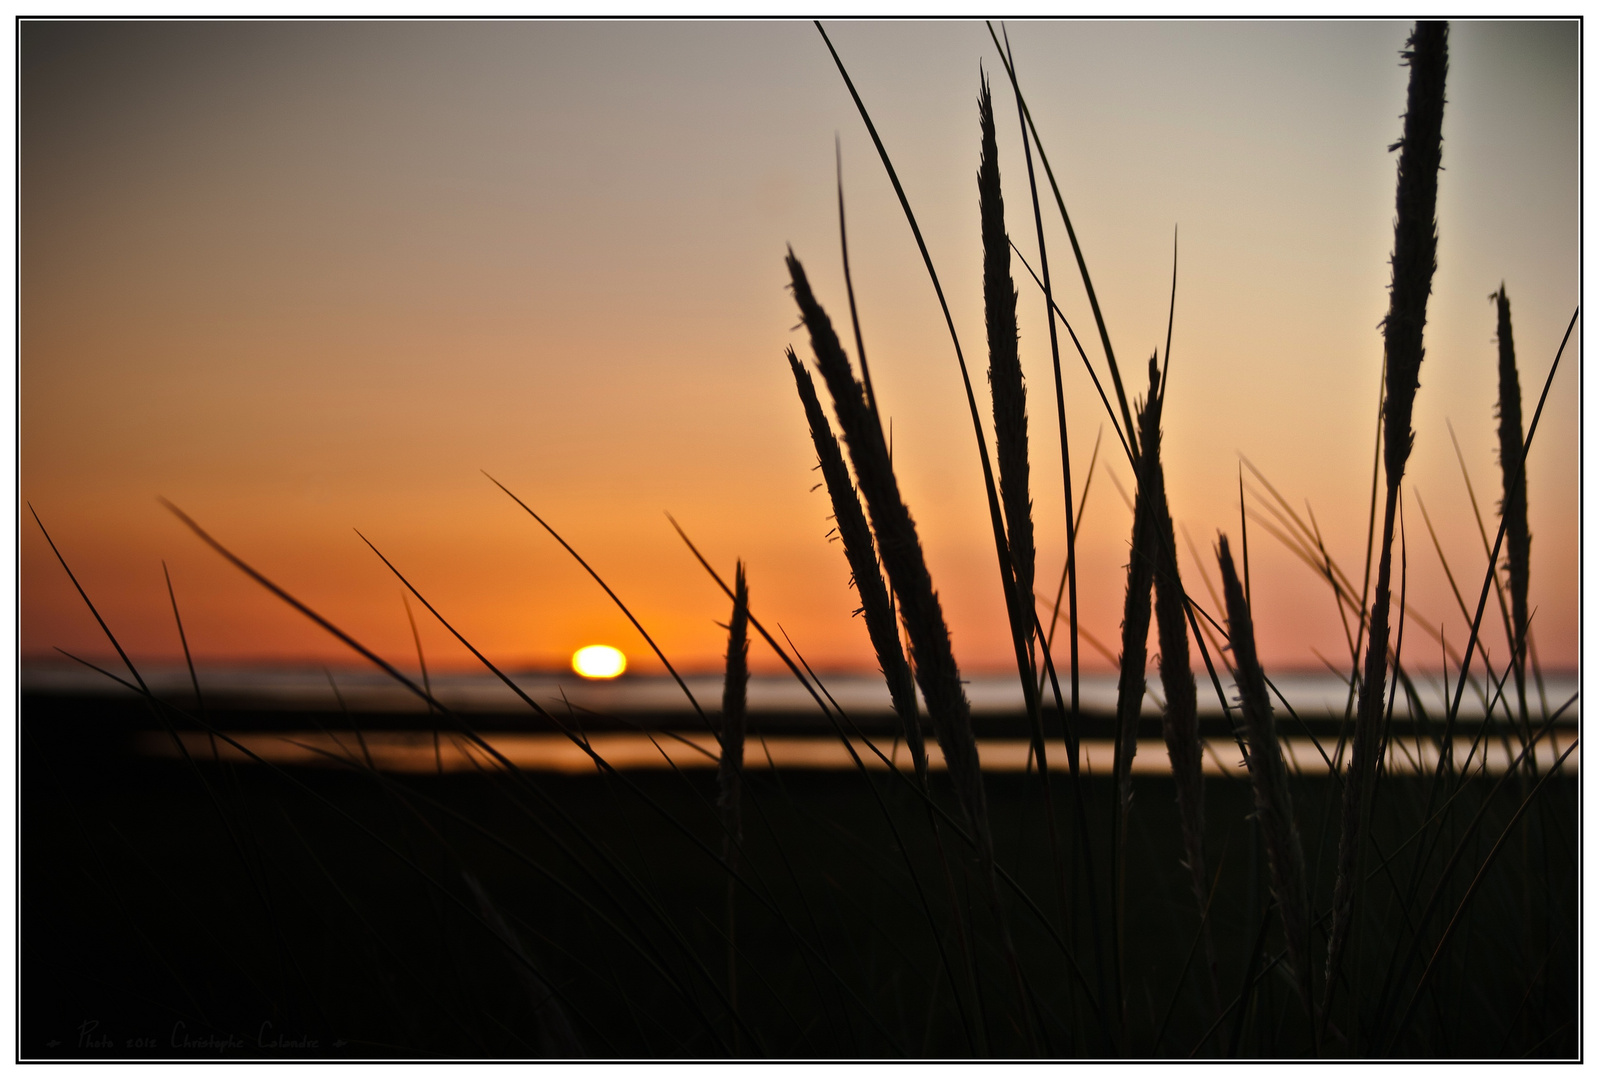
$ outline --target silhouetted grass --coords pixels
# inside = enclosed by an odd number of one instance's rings
[[[1272,890],[1282,924],[1290,962],[1307,1018],[1311,1016],[1309,910],[1303,847],[1294,816],[1287,769],[1279,744],[1273,710],[1257,654],[1251,612],[1233,562],[1225,535],[1218,539],[1218,559],[1227,605],[1228,630],[1247,741],[1249,773],[1260,829],[1271,872]]]
[[[194,708],[153,694],[49,536],[51,547],[127,670],[124,727],[157,724],[177,743],[179,762],[69,761],[99,718],[38,699],[24,704],[24,1056],[77,1056],[82,1046],[41,1050],[48,1025],[80,1010],[71,971],[94,971],[128,1013],[221,1033],[250,1023],[323,1032],[315,1057],[1393,1057],[1571,1056],[1577,1052],[1576,784],[1564,769],[1576,742],[1538,757],[1573,701],[1532,711],[1527,696],[1526,459],[1564,342],[1524,437],[1507,299],[1499,288],[1501,516],[1481,590],[1472,609],[1420,499],[1416,500],[1470,635],[1460,647],[1407,603],[1404,484],[1432,265],[1447,29],[1423,22],[1412,36],[1378,451],[1386,497],[1379,530],[1374,473],[1367,564],[1358,582],[1339,565],[1308,505],[1302,513],[1249,462],[1239,508],[1327,584],[1349,653],[1326,662],[1351,688],[1343,726],[1299,713],[1259,663],[1245,541],[1241,574],[1225,535],[1218,540],[1219,591],[1196,556],[1212,610],[1185,591],[1166,484],[1164,432],[1176,292],[1175,257],[1164,366],[1152,355],[1144,398],[1130,404],[1087,265],[1022,90],[1009,40],[989,27],[1016,99],[1056,392],[1068,555],[1046,628],[1039,612],[1028,412],[1011,256],[1028,264],[1006,223],[994,101],[985,78],[979,88],[978,200],[996,478],[975,393],[932,258],[884,143],[830,40],[827,44],[893,185],[949,328],[975,436],[1033,757],[1024,776],[985,773],[941,603],[888,450],[849,269],[840,177],[840,237],[858,373],[794,252],[785,266],[839,435],[798,355],[786,352],[850,575],[899,724],[886,730],[850,717],[781,629],[757,616],[740,562],[727,579],[677,530],[731,604],[721,714],[707,713],[640,617],[531,505],[494,482],[580,564],[639,632],[691,702],[700,731],[648,734],[697,745],[717,770],[633,774],[607,761],[589,735],[599,716],[538,703],[367,541],[404,588],[527,707],[521,725],[562,734],[589,757],[593,776],[555,779],[518,768],[463,714],[437,700],[413,623],[420,683],[167,504],[205,544],[422,701],[437,739],[472,748],[478,775],[400,777],[376,769],[360,731],[317,772],[268,764],[240,744],[189,662]],[[1116,713],[1092,718],[1079,711],[1078,642],[1099,643],[1076,612],[1077,536],[1097,454],[1074,491],[1056,318],[1089,371],[1133,474]],[[801,684],[852,764],[839,774],[805,776],[776,767],[746,696],[749,642],[764,643]],[[1050,272],[1035,151],[1071,244],[1116,402],[1062,312]],[[1134,779],[1153,630],[1159,645],[1160,725],[1171,773]],[[1452,698],[1443,717],[1424,712],[1404,637],[1412,625],[1433,636]],[[1490,657],[1478,630],[1508,547],[1507,656]],[[1224,709],[1224,725],[1201,720],[1190,636]],[[1079,768],[1085,735],[1114,741],[1110,775]],[[1249,783],[1203,782],[1205,756],[1246,762]],[[243,752],[248,767],[188,752],[185,732]],[[1287,740],[1307,739],[1325,774],[1301,773]],[[1484,713],[1454,744],[1468,687]],[[908,770],[879,741],[885,730],[911,750]],[[930,762],[919,718],[925,706],[941,758]],[[169,577],[169,597],[186,659],[190,644]],[[1511,761],[1498,777],[1485,770],[1490,745]],[[40,942],[65,940],[69,963],[53,962]],[[1211,652],[1228,656],[1232,695]]]
[[[1395,146],[1400,152],[1390,308],[1383,324],[1385,343],[1384,459],[1386,495],[1376,586],[1371,609],[1370,632],[1344,789],[1338,862],[1323,1009],[1329,1011],[1358,888],[1358,872],[1368,779],[1377,764],[1376,753],[1387,672],[1392,552],[1400,487],[1413,441],[1411,418],[1423,355],[1422,342],[1437,246],[1435,212],[1441,153],[1448,24],[1419,21],[1404,54],[1411,70],[1404,136]]]
[[[743,564],[739,563],[735,570],[735,594],[729,623],[720,738],[721,748],[718,764],[718,808],[721,812],[723,829],[723,858],[731,871],[736,869],[744,839],[741,800],[747,722],[748,644],[748,594]],[[726,913],[727,959],[727,993],[731,1008],[737,1014],[738,978],[736,918],[737,887],[734,879],[730,874],[727,887]],[[731,1034],[734,1047],[740,1045],[736,1026]]]
[[[1017,295],[1010,271],[1010,244],[1006,229],[991,94],[985,78],[979,98],[981,154],[978,176],[979,204],[984,255],[983,291],[989,358],[988,377],[992,396],[996,453],[1009,554],[1017,596],[1029,604],[1034,588],[1035,553],[1030,485],[1026,391],[1019,357],[1016,313]]]
[[[1528,721],[1526,703],[1526,635],[1529,622],[1528,591],[1531,540],[1527,518],[1527,498],[1522,474],[1521,451],[1523,442],[1520,391],[1508,295],[1502,283],[1493,296],[1497,310],[1499,451],[1503,485],[1501,515],[1506,527],[1506,566],[1510,584],[1511,618],[1509,646],[1512,650],[1520,719],[1524,729]]]
[[[1146,408],[1151,414],[1141,436],[1143,481],[1147,486],[1148,542],[1146,557],[1154,567],[1154,609],[1160,652],[1158,664],[1165,703],[1162,712],[1162,734],[1167,747],[1182,828],[1184,850],[1198,911],[1203,915],[1211,891],[1204,848],[1204,796],[1197,691],[1188,648],[1187,600],[1176,555],[1175,536],[1168,503],[1161,454],[1160,408],[1164,394],[1164,377],[1159,392]],[[1201,933],[1209,988],[1213,999],[1220,997],[1214,981],[1215,958],[1213,940],[1207,926]]]
[[[786,355],[795,379],[834,513],[835,525],[851,571],[851,581],[861,601],[860,609],[896,712],[899,716],[918,777],[925,783],[926,753],[912,675],[895,624],[893,605],[883,580],[869,526],[833,432],[817,397],[811,377],[790,348]]]

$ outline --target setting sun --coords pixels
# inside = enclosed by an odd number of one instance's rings
[[[619,650],[613,647],[604,645],[590,645],[579,649],[572,656],[572,666],[574,671],[585,678],[598,679],[608,679],[617,677],[625,671],[627,664],[625,655]]]

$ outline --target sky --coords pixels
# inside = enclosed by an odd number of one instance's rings
[[[112,654],[26,509],[35,510],[108,623],[136,660],[182,660],[163,561],[198,662],[352,663],[351,652],[204,547],[157,499],[169,499],[261,571],[381,654],[408,666],[416,656],[401,585],[360,537],[368,537],[475,646],[506,667],[556,667],[587,643],[618,645],[640,671],[660,670],[636,631],[574,559],[483,474],[491,474],[561,532],[684,670],[720,666],[728,604],[670,527],[668,511],[724,573],[746,560],[753,610],[820,669],[875,667],[855,602],[783,348],[809,355],[782,263],[790,245],[836,320],[847,318],[837,228],[835,138],[842,161],[853,275],[876,393],[892,429],[895,465],[965,670],[1002,671],[1012,660],[978,457],[953,347],[908,226],[854,105],[815,27],[805,22],[33,22],[22,23],[20,50],[20,607],[23,657]],[[1247,459],[1322,535],[1329,556],[1357,580],[1364,562],[1401,116],[1404,22],[1012,22],[1017,69],[1130,383],[1166,337],[1176,235],[1177,275],[1163,453],[1187,589],[1207,607],[1217,530],[1238,540],[1240,468]],[[1461,463],[1491,539],[1498,520],[1495,314],[1488,294],[1506,286],[1528,420],[1579,296],[1578,34],[1575,22],[1459,22],[1452,27],[1434,280],[1405,500],[1407,598],[1427,630],[1459,648],[1468,633],[1444,566],[1473,606],[1487,565]],[[826,24],[883,138],[928,241],[988,425],[976,190],[978,80],[993,76],[1009,232],[1034,266],[1038,249],[1013,96],[981,22]],[[1528,463],[1534,639],[1544,667],[1574,667],[1578,656],[1580,323],[1553,382]],[[1079,554],[1082,626],[1116,652],[1130,523],[1130,473],[1080,359],[1061,356],[1075,499],[1090,476]],[[1250,517],[1251,588],[1263,662],[1279,669],[1349,662],[1344,625],[1327,584]],[[1017,264],[1021,349],[1028,385],[1041,591],[1058,581],[1066,547],[1054,382],[1041,294]],[[1104,362],[1058,214],[1048,211],[1044,234],[1059,302],[1102,375]],[[472,658],[413,603],[430,668],[469,668]],[[1442,664],[1438,637],[1416,632],[1417,668]],[[1266,514],[1264,487],[1248,478],[1249,512]]]

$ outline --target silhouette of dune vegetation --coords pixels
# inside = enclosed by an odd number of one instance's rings
[[[700,700],[624,601],[533,507],[500,488],[594,577],[678,682],[718,759],[715,771],[617,769],[591,737],[588,716],[539,702],[474,645],[374,546],[402,587],[518,697],[535,728],[564,735],[592,761],[592,776],[558,777],[520,767],[433,689],[371,650],[169,503],[197,538],[425,702],[436,737],[474,748],[478,773],[402,776],[377,767],[353,713],[338,769],[302,769],[262,759],[207,707],[198,676],[183,701],[155,695],[102,619],[127,672],[103,672],[128,688],[179,752],[164,766],[82,765],[94,782],[65,779],[61,726],[33,702],[23,717],[23,1057],[85,1056],[83,1045],[31,1043],[45,1015],[75,1007],[38,973],[52,962],[27,940],[95,923],[127,929],[104,978],[147,988],[131,1012],[163,1025],[160,1047],[111,1050],[110,1056],[597,1058],[1567,1058],[1579,1055],[1576,738],[1555,739],[1575,701],[1547,702],[1528,646],[1530,553],[1524,467],[1561,354],[1555,355],[1525,426],[1507,291],[1495,292],[1502,494],[1497,532],[1483,527],[1486,573],[1455,590],[1471,637],[1452,654],[1448,709],[1427,714],[1407,654],[1405,475],[1437,246],[1436,205],[1448,68],[1448,24],[1417,22],[1403,54],[1410,82],[1400,142],[1380,434],[1365,571],[1345,573],[1302,517],[1254,467],[1270,531],[1327,584],[1350,629],[1347,706],[1335,725],[1309,726],[1263,669],[1253,623],[1241,475],[1240,531],[1180,568],[1162,458],[1172,330],[1140,374],[1120,371],[1094,285],[1002,27],[988,27],[1004,66],[978,85],[978,190],[989,403],[982,403],[932,258],[878,128],[824,27],[816,25],[894,189],[946,320],[976,443],[1030,753],[1025,773],[985,771],[966,687],[912,510],[901,491],[868,365],[844,244],[850,327],[841,333],[792,249],[785,263],[804,341],[786,355],[866,629],[893,706],[892,726],[869,729],[848,713],[761,607],[761,580],[739,562],[728,579],[678,532],[727,597],[726,675],[721,707]],[[1076,537],[1093,467],[1069,460],[1063,367],[1085,364],[1135,484],[1114,715],[1082,709]],[[851,759],[844,772],[792,773],[765,759],[762,719],[745,698],[750,648],[773,650]],[[1059,443],[1068,548],[1059,590],[1037,558],[1031,464]],[[1019,358],[1018,307],[1045,312],[1054,387],[1027,386]],[[1018,124],[1026,185],[1003,190],[996,126]],[[1159,733],[1170,772],[1133,776],[1141,735]],[[1068,283],[1086,294],[1094,331],[1070,327],[1057,300]],[[1513,655],[1490,658],[1480,636],[1492,597]],[[1206,755],[1247,763],[1248,783],[1205,777]],[[1071,258],[1047,250],[1044,219],[1058,213]],[[1087,768],[1088,738],[1114,747],[1110,773]],[[1318,771],[1284,751],[1287,735],[1310,736]],[[304,1035],[306,1046],[265,1052],[267,1032]],[[205,852],[185,866],[164,857],[167,846]],[[175,1022],[196,1036],[192,1047],[165,1041]],[[1203,720],[1198,703],[1212,694],[1224,721]],[[1510,767],[1489,771],[1489,748],[1502,749]]]

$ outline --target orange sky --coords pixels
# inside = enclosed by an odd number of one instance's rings
[[[160,567],[167,560],[198,658],[347,662],[347,651],[202,547],[155,500],[165,495],[280,583],[389,657],[414,657],[398,584],[351,530],[370,536],[482,650],[509,665],[561,663],[580,644],[613,642],[649,671],[639,638],[569,557],[479,472],[487,469],[565,533],[685,668],[719,665],[726,604],[666,523],[668,509],[722,568],[747,560],[755,613],[784,627],[815,666],[872,666],[831,522],[782,348],[806,350],[781,263],[791,243],[836,319],[845,315],[834,206],[833,136],[842,142],[856,285],[879,402],[893,421],[895,461],[965,668],[1003,669],[1010,653],[973,438],[953,352],[908,228],[824,44],[809,23],[251,23],[31,24],[21,27],[21,489],[135,657],[180,657]],[[1012,24],[1021,78],[1077,227],[1120,358],[1135,370],[1164,339],[1174,224],[1182,246],[1164,450],[1174,515],[1206,558],[1217,527],[1236,534],[1240,454],[1298,506],[1310,501],[1333,556],[1354,574],[1362,559],[1391,234],[1405,23]],[[1512,299],[1527,418],[1578,296],[1577,24],[1459,23],[1453,28],[1435,281],[1406,499],[1423,498],[1463,592],[1474,602],[1486,564],[1445,422],[1452,422],[1484,514],[1497,506],[1493,290],[1504,280]],[[1002,72],[982,24],[844,23],[829,28],[899,169],[944,283],[979,393],[986,393],[976,196],[978,66]],[[1529,458],[1534,634],[1545,666],[1574,666],[1578,653],[1578,362],[1574,334]],[[1262,531],[1250,530],[1254,594],[1265,662],[1303,668],[1344,648],[1330,592]],[[1058,575],[1066,542],[1043,301],[1022,278],[1021,346],[1029,383],[1041,581]],[[1130,486],[1108,430],[1081,537],[1083,625],[1115,649],[1130,515],[1109,478]],[[23,655],[109,651],[24,509],[20,538]],[[1467,634],[1416,506],[1407,502],[1411,602],[1453,642]],[[995,87],[1010,231],[1030,259],[1035,248],[1013,104]],[[1066,356],[1068,414],[1078,490],[1103,414],[1080,365]],[[1056,217],[1047,233],[1063,307],[1082,333],[1092,326]],[[418,618],[431,664],[471,662],[430,619]],[[1185,547],[1189,591],[1209,599]]]

